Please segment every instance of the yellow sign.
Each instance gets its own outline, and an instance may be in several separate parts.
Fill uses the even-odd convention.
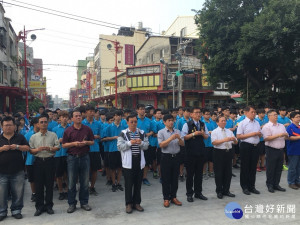
[[[42,88],[42,89],[46,88],[46,81],[30,81],[29,84],[29,88]]]
[[[144,91],[151,90],[157,90],[157,87],[140,87],[136,88],[134,88],[130,89],[133,91],[137,91],[146,90]]]
[[[129,88],[133,88],[146,87],[160,86],[161,84],[160,79],[160,75],[152,75],[154,76],[149,75],[151,76],[147,76],[129,77],[127,79],[127,84]]]

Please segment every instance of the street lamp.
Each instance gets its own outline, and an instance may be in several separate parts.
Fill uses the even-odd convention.
[[[24,46],[24,60],[22,64],[23,67],[24,65],[25,77],[25,84],[26,102],[26,114],[29,119],[29,114],[28,97],[28,86],[27,69],[27,64],[26,47],[26,42],[27,34],[32,31],[40,30],[44,30],[45,28],[30,30],[25,31],[25,25],[24,27],[24,31],[20,31],[18,37],[18,41],[21,40],[23,40]],[[31,35],[32,40],[34,40],[36,39],[36,35],[32,34],[34,35]]]
[[[110,42],[114,44],[115,52],[115,65],[114,69],[113,69],[108,72],[115,72],[115,107],[118,108],[118,101],[117,84],[118,86],[117,77],[117,72],[122,72],[118,67],[117,54],[120,53],[120,49],[121,51],[123,47],[119,44],[121,43],[116,40],[114,41],[108,39],[100,38],[100,40],[105,40]],[[108,50],[111,50],[112,46],[113,45],[109,44],[107,46]]]

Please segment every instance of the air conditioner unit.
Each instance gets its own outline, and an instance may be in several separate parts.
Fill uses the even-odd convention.
[[[173,75],[172,74],[168,74],[167,77],[168,80],[173,80]]]

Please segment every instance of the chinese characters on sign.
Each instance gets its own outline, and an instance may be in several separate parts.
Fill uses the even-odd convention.
[[[249,205],[247,204],[244,208],[244,215],[246,219],[274,219],[295,219],[296,209],[296,208],[295,204],[281,204],[273,205],[275,204],[270,204],[262,205],[264,204]]]

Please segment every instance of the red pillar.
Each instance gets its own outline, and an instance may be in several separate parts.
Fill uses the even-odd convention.
[[[119,96],[121,99],[121,109],[123,109],[124,105],[124,97],[126,96],[122,95],[119,95]]]
[[[137,100],[137,95],[131,95],[132,97],[132,104],[134,110],[136,108]]]
[[[186,107],[186,103],[185,98],[186,100],[186,94],[188,93],[184,92],[183,91],[182,98],[182,107]]]
[[[158,105],[158,99],[156,98],[158,98],[157,95],[158,94],[153,93],[154,103],[154,108],[157,109]]]

